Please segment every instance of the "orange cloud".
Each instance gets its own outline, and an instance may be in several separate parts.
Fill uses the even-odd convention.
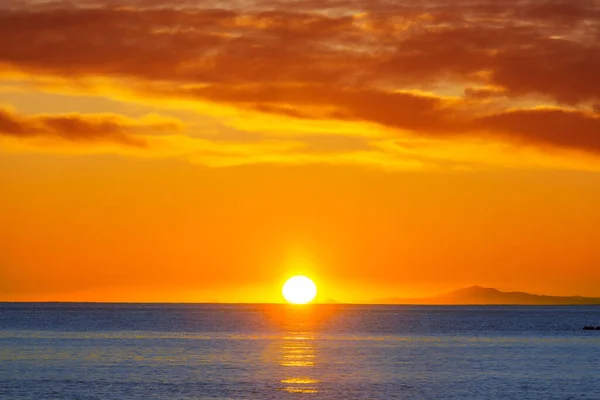
[[[157,118],[148,118],[144,120],[135,120],[116,115],[90,115],[80,114],[58,115],[44,115],[26,116],[4,109],[0,109],[0,135],[22,138],[35,137],[51,137],[58,138],[73,142],[111,142],[129,146],[144,147],[147,141],[137,134],[153,134],[177,130],[181,127],[175,122],[170,120]]]
[[[374,122],[386,126],[412,132],[423,136],[443,138],[472,136],[477,137],[486,137],[533,145],[581,150],[596,153],[600,150],[600,144],[596,132],[600,131],[600,116],[592,112],[558,108],[543,108],[490,111],[483,107],[476,107],[462,101],[413,93],[335,88],[321,85],[312,86],[257,85],[240,87],[215,85],[211,87],[182,91],[180,95],[195,96],[201,99],[232,104],[268,112],[290,115],[287,107],[279,108],[280,103],[292,108],[295,118],[323,118]]]
[[[284,11],[267,0],[262,6],[275,10],[247,9],[177,8],[150,8],[147,2],[106,3],[94,8],[61,7],[5,10],[0,17],[0,62],[24,69],[59,74],[94,74],[204,83],[298,82],[355,85],[426,85],[445,79],[472,79],[477,72],[489,70],[489,80],[516,96],[531,93],[552,96],[560,101],[575,102],[598,98],[599,84],[594,74],[600,62],[600,53],[597,39],[600,16],[592,1],[570,2],[559,0],[540,2],[484,2],[475,6],[468,2],[436,2],[427,7],[410,7],[366,0],[358,3],[302,2],[299,11]]]
[[[580,150],[598,153],[594,133],[599,119],[593,104],[600,104],[600,81],[596,76],[600,66],[600,14],[594,1],[567,2],[563,0],[533,1],[438,1],[416,7],[386,1],[330,2],[311,0],[286,3],[264,0],[242,8],[229,8],[219,3],[202,4],[181,0],[166,8],[153,1],[128,1],[106,2],[99,0],[80,8],[70,3],[50,2],[38,7],[20,7],[18,1],[0,14],[0,67],[14,71],[66,78],[102,77],[112,79],[128,91],[170,98],[213,102],[297,120],[366,121],[414,135],[451,139],[465,136]],[[80,132],[94,128],[79,129],[82,123],[46,120],[47,130]],[[454,87],[454,96],[441,96],[442,88]],[[542,109],[533,107],[550,105],[564,108]]]

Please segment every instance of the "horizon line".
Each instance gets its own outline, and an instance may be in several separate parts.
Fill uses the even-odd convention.
[[[533,306],[557,307],[558,306],[600,306],[600,303],[578,304],[564,303],[566,304],[540,304],[533,303],[529,304],[519,303],[463,303],[459,304],[453,303],[355,303],[347,302],[325,303],[293,304],[287,303],[265,302],[180,302],[166,301],[162,302],[154,301],[150,302],[142,301],[137,302],[131,301],[6,301],[0,300],[0,305],[11,304],[119,304],[152,305],[254,305],[278,305],[299,308],[315,306],[333,306],[340,305],[363,306],[423,306],[427,307],[448,306],[456,307],[483,306],[524,306],[528,307]]]

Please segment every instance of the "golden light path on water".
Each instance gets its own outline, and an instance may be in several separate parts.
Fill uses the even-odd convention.
[[[286,323],[286,330],[281,342],[279,365],[283,370],[283,375],[285,378],[280,381],[284,385],[280,390],[292,393],[317,393],[320,380],[314,376],[314,368],[318,360],[317,350],[315,346],[315,333],[310,321],[302,318],[297,319],[292,316]]]

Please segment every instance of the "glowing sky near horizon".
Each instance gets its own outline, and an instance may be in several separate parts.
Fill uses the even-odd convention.
[[[280,301],[280,286],[290,275],[310,275],[320,288],[316,301],[368,302],[383,298],[424,296],[475,284],[503,289],[562,295],[600,296],[600,68],[600,1],[530,0],[432,1],[326,0],[188,1],[128,0],[46,1],[7,0],[0,3],[0,300],[141,301]]]

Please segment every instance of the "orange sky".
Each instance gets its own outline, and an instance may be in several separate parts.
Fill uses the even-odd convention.
[[[380,298],[430,295],[474,284],[546,294],[600,296],[600,77],[600,5],[595,1],[432,1],[415,5],[387,1],[261,0],[246,3],[142,0],[92,0],[78,3],[11,0],[0,3],[0,301],[281,301],[280,287],[289,275],[301,273],[313,277],[319,286],[318,301],[367,302]]]

